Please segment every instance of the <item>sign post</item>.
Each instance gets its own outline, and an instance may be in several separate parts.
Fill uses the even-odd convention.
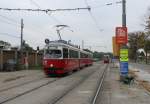
[[[117,43],[120,47],[120,56],[119,54],[120,58],[120,77],[122,81],[125,77],[129,76],[128,75],[128,48],[126,44],[127,44],[128,40],[127,34],[128,32],[127,31],[127,27],[116,27],[116,45]]]

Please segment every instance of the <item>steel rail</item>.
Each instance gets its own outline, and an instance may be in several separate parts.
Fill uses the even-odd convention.
[[[82,83],[89,78],[92,74],[96,72],[98,70],[96,70],[92,72],[87,75],[76,84],[76,86],[73,86],[71,87],[61,95],[49,102],[48,104],[55,104],[68,94],[70,92],[74,89],[76,88]]]
[[[31,92],[34,91],[42,87],[46,86],[56,81],[60,80],[61,78],[60,78],[59,79],[57,78],[58,79],[52,80],[52,81],[49,81],[48,82],[36,87],[10,98],[9,98],[5,100],[0,102],[0,104],[3,104],[7,102],[11,101],[26,94],[30,93]],[[60,96],[58,98],[55,99],[53,99],[53,101],[52,101],[53,103],[52,104],[55,104],[58,100],[61,99],[63,96]],[[69,91],[67,90],[68,91],[63,94],[63,95],[65,95],[68,93],[74,88],[74,85],[73,88],[72,87],[69,89]],[[90,75],[96,71],[93,72],[89,74],[87,76]],[[82,82],[82,80],[80,82],[78,82],[78,86],[80,84],[80,82]],[[86,79],[87,77],[83,78]],[[51,104],[51,103],[50,104]]]
[[[100,79],[97,90],[96,89],[96,93],[92,101],[92,104],[96,104],[96,101],[100,92],[101,91],[104,80],[108,67],[108,64],[103,72],[102,76],[100,76]]]
[[[29,84],[33,82],[34,82],[44,79],[44,77],[40,77],[42,78],[39,78],[25,82],[21,84],[15,85],[7,88],[1,89],[0,88],[0,93],[6,91],[10,90],[11,89],[19,87],[24,85]]]
[[[13,97],[7,99],[1,102],[0,103],[1,104],[8,102],[17,98],[31,92],[36,90],[40,88],[50,84],[58,80],[61,80],[59,79],[54,79],[56,80],[48,81],[48,82],[34,88],[24,92],[24,93],[19,94]]]

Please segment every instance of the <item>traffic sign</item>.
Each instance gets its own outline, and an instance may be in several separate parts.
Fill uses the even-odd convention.
[[[128,62],[120,62],[120,72],[121,76],[124,76],[128,75]]]
[[[112,38],[113,50],[113,56],[119,56],[119,44],[116,44],[116,37],[114,37]]]
[[[128,62],[128,49],[120,49],[120,62]]]
[[[127,27],[116,27],[116,43],[119,44],[126,44],[127,42]]]

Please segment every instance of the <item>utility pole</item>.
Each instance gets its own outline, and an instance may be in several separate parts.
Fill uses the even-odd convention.
[[[23,27],[24,29],[23,19],[21,19],[21,45],[20,48],[22,52],[23,46]]]
[[[125,27],[126,27],[126,0],[122,0],[122,26]]]
[[[120,80],[123,81],[125,81],[128,77],[129,79],[128,73],[128,69],[129,71],[128,66],[128,48],[127,43],[123,43],[122,45],[121,43],[120,50],[120,73],[121,71]],[[122,28],[126,28],[127,29],[126,25],[126,0],[122,0]],[[126,29],[126,33],[127,31]]]
[[[23,27],[24,29],[23,19],[21,19],[21,42],[20,46],[21,58],[20,57],[21,61],[21,68],[23,68]]]

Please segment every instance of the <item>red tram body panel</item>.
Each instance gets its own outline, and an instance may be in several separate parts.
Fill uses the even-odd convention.
[[[46,75],[49,76],[54,74],[58,75],[62,75],[73,71],[75,70],[79,70],[77,69],[82,68],[86,66],[92,65],[93,61],[92,60],[92,54],[88,52],[81,50],[78,48],[65,42],[62,42],[62,39],[60,43],[60,41],[55,41],[51,42],[45,46],[44,52],[43,65],[43,69]]]

